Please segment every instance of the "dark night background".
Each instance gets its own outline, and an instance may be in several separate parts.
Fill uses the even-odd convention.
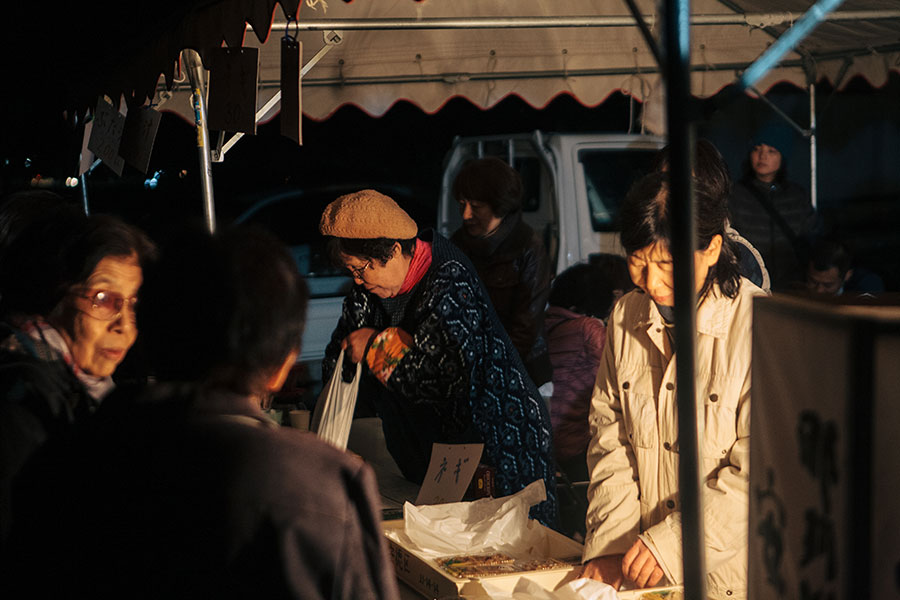
[[[227,223],[268,193],[285,188],[309,189],[332,184],[401,184],[409,187],[421,202],[422,218],[432,218],[439,194],[443,158],[455,136],[524,131],[626,132],[631,114],[638,114],[640,106],[618,92],[596,107],[586,107],[567,94],[560,95],[543,108],[533,108],[517,97],[508,97],[489,110],[481,110],[462,97],[453,98],[433,115],[401,100],[378,119],[353,106],[343,106],[325,121],[303,120],[303,147],[279,135],[277,118],[259,127],[257,136],[245,136],[227,154],[224,162],[212,165],[218,222]],[[819,178],[819,206],[828,227],[844,237],[861,262],[881,273],[890,290],[900,290],[900,140],[900,75],[893,73],[887,85],[876,90],[859,77],[838,93],[821,84],[817,91]],[[121,179],[102,164],[87,179],[91,211],[116,213],[156,234],[173,221],[203,218],[194,127],[179,117],[164,111],[147,176],[126,165]],[[65,177],[77,174],[77,159],[81,144],[80,129],[71,123],[49,119],[35,125],[28,141],[3,150],[0,190],[3,194],[26,187],[39,177],[44,185],[80,201],[80,190],[62,187]],[[701,101],[697,134],[713,141],[722,152],[735,178],[739,177],[753,131],[766,122],[777,118],[772,109],[745,95],[724,105],[721,96]],[[808,95],[790,84],[778,84],[766,96],[804,128],[808,125]],[[808,188],[809,156],[808,143],[797,135],[788,163],[790,178]],[[156,189],[146,189],[145,179],[158,172]]]

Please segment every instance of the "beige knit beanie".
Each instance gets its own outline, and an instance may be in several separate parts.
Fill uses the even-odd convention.
[[[367,189],[339,197],[328,205],[321,216],[319,228],[321,234],[340,238],[361,239],[385,238],[392,239],[410,239],[416,237],[418,229],[414,220],[389,197],[374,190]]]

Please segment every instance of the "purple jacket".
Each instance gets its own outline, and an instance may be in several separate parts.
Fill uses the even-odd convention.
[[[570,459],[586,451],[590,438],[588,422],[591,395],[595,381],[606,336],[605,326],[601,320],[573,312],[557,306],[550,306],[545,313],[545,334],[547,339],[553,371],[554,392],[551,401],[551,419],[556,458],[560,460]]]

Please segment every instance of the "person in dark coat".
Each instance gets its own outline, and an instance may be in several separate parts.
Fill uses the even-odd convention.
[[[15,491],[16,515],[4,564],[7,597],[174,598],[278,598],[317,599],[398,598],[398,590],[381,525],[375,476],[369,465],[308,433],[277,426],[260,408],[261,399],[281,386],[298,353],[308,294],[289,253],[274,237],[235,229],[212,237],[206,234],[188,236],[170,245],[147,281],[140,318],[157,383],[137,395],[117,392],[103,404],[94,417],[69,435],[46,444],[23,471]]]
[[[554,449],[558,465],[571,481],[589,481],[586,458],[590,438],[589,423],[590,400],[605,341],[605,325],[603,320],[608,314],[614,301],[613,285],[597,265],[579,263],[568,268],[554,279],[545,320],[546,333],[554,372],[554,389],[551,401],[551,420],[553,425]]]
[[[35,201],[47,210],[42,214],[31,213],[31,198],[21,197],[14,202],[27,202],[28,209],[6,203],[0,219],[2,234],[0,258],[0,444],[0,541],[6,535],[11,517],[10,494],[15,477],[32,453],[44,443],[94,413],[115,385],[112,377],[137,338],[134,308],[142,281],[142,269],[153,256],[154,246],[140,231],[114,218],[102,216],[88,218],[40,198]]]
[[[340,197],[325,208],[320,224],[320,233],[331,238],[327,247],[336,264],[349,270],[356,284],[344,301],[343,311],[323,360],[323,380],[331,378],[340,350],[345,350],[344,377],[350,381],[356,369],[350,363],[365,363],[360,395],[367,389],[382,420],[387,448],[406,478],[419,484],[427,471],[433,443],[484,443],[483,462],[495,468],[497,495],[515,494],[531,482],[543,478],[548,499],[532,508],[531,516],[552,527],[557,519],[550,422],[547,407],[490,304],[487,294],[470,261],[450,242],[430,229],[419,233],[416,223],[390,198],[371,189]]]
[[[813,243],[806,273],[806,289],[814,295],[860,297],[873,296],[885,291],[883,280],[879,275],[859,265],[854,265],[853,258],[846,244],[836,237],[824,237],[818,239]]]
[[[546,341],[543,335],[543,315],[549,295],[552,270],[544,245],[536,232],[522,220],[522,183],[519,173],[500,158],[490,157],[466,162],[453,183],[453,196],[458,202],[464,225],[451,236],[451,240],[469,257],[486,287],[499,318],[524,362],[530,376],[539,387],[552,380],[552,371]]]
[[[806,191],[786,178],[786,160],[790,145],[790,132],[786,127],[772,125],[762,128],[754,138],[748,158],[744,176],[734,187],[729,202],[732,226],[758,250],[762,257],[771,280],[772,290],[783,290],[804,281],[810,241],[820,228],[820,221]]]

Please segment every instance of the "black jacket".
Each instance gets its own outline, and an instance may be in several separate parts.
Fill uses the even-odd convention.
[[[456,231],[450,239],[470,258],[488,291],[492,303],[503,325],[524,362],[530,376],[539,387],[552,379],[552,370],[546,341],[543,335],[543,317],[550,291],[551,270],[548,256],[537,233],[521,219],[521,211],[506,216],[496,232],[487,238],[473,238],[462,228]]]
[[[76,421],[87,418],[100,403],[92,398],[59,354],[48,345],[31,339],[26,333],[0,323],[0,542],[9,528],[10,513],[10,493],[13,480],[27,460],[46,440],[66,432]]]
[[[790,182],[768,184],[749,176],[735,185],[729,203],[732,226],[757,249],[762,256],[770,276],[773,289],[783,289],[805,279],[806,259],[804,247],[809,247],[809,240],[820,229],[819,219],[804,189]],[[760,197],[768,201],[783,218],[794,236],[792,241],[760,201]]]
[[[294,598],[315,599],[398,598],[397,587],[381,526],[380,503],[373,471],[364,462],[323,442],[310,433],[277,426],[246,398],[229,392],[160,385],[135,401],[114,392],[95,415],[70,435],[47,442],[21,474],[14,495],[17,508],[5,564],[7,597],[174,598]]]

